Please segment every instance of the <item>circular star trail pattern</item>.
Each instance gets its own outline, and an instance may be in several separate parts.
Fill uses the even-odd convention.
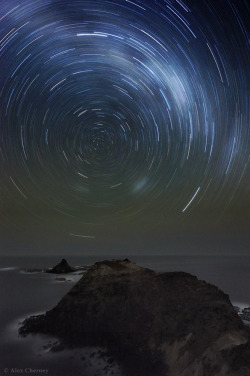
[[[41,217],[44,209],[57,212],[59,216],[76,219],[85,222],[97,222],[135,218],[137,221],[154,208],[161,218],[174,215],[180,218],[191,215],[199,206],[209,211],[219,207],[222,212],[239,199],[239,192],[246,178],[249,141],[249,53],[246,24],[248,8],[247,2],[241,1],[123,0],[66,1],[62,0],[2,0],[0,15],[0,57],[1,65],[0,80],[1,172],[2,208],[9,202],[15,203],[35,216]]]

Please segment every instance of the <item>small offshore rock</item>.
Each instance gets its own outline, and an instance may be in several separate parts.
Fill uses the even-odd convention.
[[[46,271],[47,273],[62,274],[74,272],[76,269],[70,266],[66,260],[64,259],[62,259],[60,263],[53,267],[53,268]]]

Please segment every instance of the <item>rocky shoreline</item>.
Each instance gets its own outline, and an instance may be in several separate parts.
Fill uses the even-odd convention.
[[[87,270],[79,281],[62,299],[54,308],[42,315],[27,318],[20,330],[21,335],[32,333],[52,334],[58,337],[65,346],[82,346],[89,345],[106,346],[113,355],[123,363],[128,375],[160,376],[164,375],[179,376],[242,376],[250,375],[250,331],[243,323],[230,301],[228,296],[214,286],[198,279],[190,274],[182,272],[158,273],[141,267],[127,260],[107,260],[95,264]],[[243,314],[248,315],[248,309]]]
[[[246,326],[250,327],[250,307],[246,307],[242,309],[240,307],[236,306],[234,306],[234,308],[243,322]]]

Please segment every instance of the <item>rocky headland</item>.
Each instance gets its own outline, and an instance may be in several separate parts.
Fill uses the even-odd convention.
[[[250,376],[250,333],[231,304],[229,297],[216,287],[185,272],[173,272],[159,273],[141,267],[126,259],[99,262],[93,265],[53,309],[42,315],[31,317],[25,320],[20,330],[21,335],[32,333],[42,333],[56,335],[64,345],[77,346],[93,345],[104,346],[123,364],[128,376]]]

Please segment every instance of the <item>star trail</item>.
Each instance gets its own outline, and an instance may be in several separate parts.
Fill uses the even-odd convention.
[[[247,1],[221,0],[182,0],[81,0],[2,0],[0,8],[0,95],[1,225],[8,237],[15,237],[16,230],[40,240],[44,227],[58,238],[92,242],[105,240],[105,235],[115,239],[116,248],[132,233],[138,232],[147,243],[146,233],[153,227],[162,244],[166,231],[177,234],[183,226],[202,222],[205,228],[227,220],[238,228],[246,226],[246,211],[248,200],[246,189],[249,157],[249,48],[247,22],[249,18],[249,5]]]

